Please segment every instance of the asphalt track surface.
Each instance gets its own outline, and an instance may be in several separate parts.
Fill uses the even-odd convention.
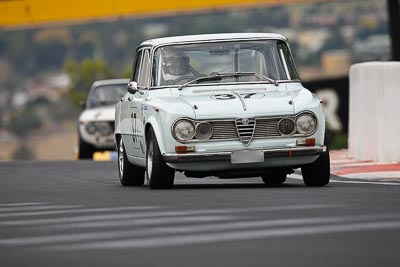
[[[291,176],[283,186],[271,188],[264,186],[260,178],[221,180],[215,178],[189,179],[177,173],[174,188],[169,190],[151,190],[147,187],[121,187],[118,180],[116,162],[71,161],[67,162],[0,162],[0,266],[225,266],[400,266],[400,182],[389,183],[359,182],[332,176],[333,181],[328,186],[320,188],[305,187],[297,174]]]

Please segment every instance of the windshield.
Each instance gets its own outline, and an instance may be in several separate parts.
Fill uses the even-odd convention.
[[[93,88],[88,102],[88,108],[92,108],[101,106],[114,105],[126,92],[126,84],[112,84],[108,85],[103,85]]]
[[[277,40],[259,40],[253,41],[220,42],[165,46],[158,48],[155,52],[153,68],[152,83],[153,86],[178,85],[184,84],[199,78],[219,75],[223,75],[221,79],[201,79],[197,82],[212,83],[241,82],[245,82],[266,81],[258,77],[266,77],[272,80],[299,80],[298,76],[288,48],[285,42]],[[250,72],[258,75],[224,75],[228,73],[248,73]]]

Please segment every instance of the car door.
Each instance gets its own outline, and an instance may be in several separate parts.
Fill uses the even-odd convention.
[[[119,123],[125,147],[126,153],[131,156],[137,156],[137,146],[134,141],[134,130],[136,121],[135,120],[136,113],[132,101],[134,101],[134,95],[128,92],[118,105],[120,109],[119,113],[120,121]],[[139,74],[139,67],[141,63],[143,55],[143,50],[139,50],[136,54],[136,58],[133,66],[132,75],[130,81],[137,81]]]
[[[143,102],[148,93],[149,82],[150,56],[150,49],[146,48],[140,50],[142,56],[140,65],[135,70],[133,80],[136,81],[139,89],[137,93],[133,95],[129,103],[129,107],[131,115],[132,127],[132,143],[134,151],[133,152],[135,157],[145,157],[145,142],[144,133],[145,111],[147,110],[147,106]]]

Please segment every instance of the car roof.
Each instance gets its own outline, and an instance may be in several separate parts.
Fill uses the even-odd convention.
[[[151,39],[143,42],[140,46],[155,46],[168,44],[179,43],[193,42],[206,41],[220,41],[239,40],[246,39],[244,40],[261,39],[271,39],[288,40],[284,36],[274,33],[222,33],[220,34],[211,34],[191,35],[177,36]]]
[[[104,80],[98,80],[93,83],[92,86],[93,87],[101,86],[105,85],[116,84],[127,84],[129,83],[129,79],[106,79]]]

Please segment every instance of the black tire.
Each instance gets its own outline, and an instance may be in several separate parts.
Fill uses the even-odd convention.
[[[319,158],[314,162],[313,163],[302,166],[301,168],[303,179],[304,182],[306,186],[324,186],[328,184],[330,180],[330,162],[329,149],[327,145],[327,149],[325,153],[319,156]]]
[[[263,182],[268,186],[273,187],[282,185],[286,180],[286,173],[282,172],[275,172],[277,173],[266,174],[268,175],[263,175],[262,178]]]
[[[167,189],[173,187],[175,171],[168,166],[167,166],[162,157],[159,148],[154,132],[152,128],[150,128],[147,138],[146,166],[146,176],[148,180],[149,186],[152,189]]]
[[[95,150],[93,146],[87,143],[80,137],[79,136],[78,144],[79,148],[78,153],[78,159],[92,159],[94,154]]]
[[[118,166],[120,183],[124,186],[142,186],[144,183],[144,172],[145,172],[144,168],[139,167],[134,165],[129,162],[126,153],[122,138],[123,137],[119,138],[118,153]]]

